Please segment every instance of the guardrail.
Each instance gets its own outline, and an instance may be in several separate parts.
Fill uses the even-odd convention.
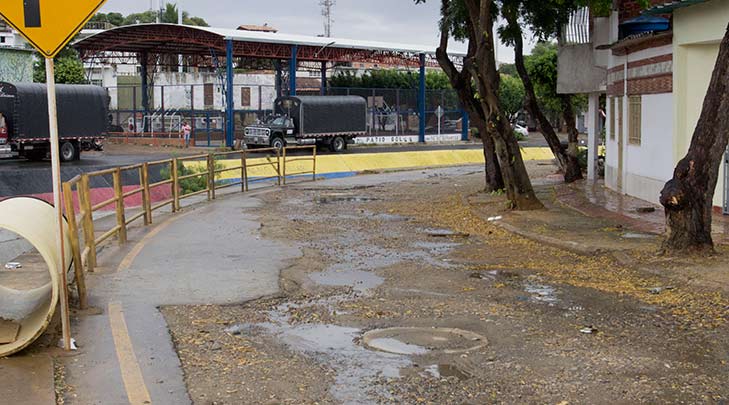
[[[88,306],[85,276],[85,272],[93,272],[97,266],[97,250],[100,245],[115,236],[120,244],[127,243],[127,231],[131,224],[142,219],[145,226],[153,224],[153,213],[170,205],[172,213],[181,211],[181,200],[207,193],[207,201],[214,200],[218,190],[239,185],[241,192],[247,192],[252,181],[258,182],[275,179],[275,185],[286,185],[286,177],[312,174],[312,180],[316,181],[316,147],[312,146],[288,147],[281,150],[271,148],[221,152],[174,158],[102,170],[83,174],[63,183],[65,214],[68,221],[75,276],[80,308],[84,309]],[[113,196],[97,203],[92,202],[92,181],[111,176]],[[113,205],[116,224],[106,231],[99,231],[94,218],[94,213]],[[312,170],[286,174],[287,162],[312,161]],[[151,190],[163,188],[169,184],[171,197],[154,203]],[[275,175],[251,178],[249,170],[258,167],[270,167]],[[125,190],[122,175],[137,171],[137,176],[131,175],[126,178],[138,177],[138,183]],[[193,190],[186,190],[183,185],[192,179],[204,179],[204,187]],[[217,179],[221,174],[240,170],[240,179],[229,182]],[[311,157],[291,156],[287,151],[312,149]],[[141,206],[128,207],[125,203],[126,199],[141,195]],[[160,167],[158,171],[162,180],[150,184],[150,169]],[[140,210],[127,218],[127,211],[132,208]],[[251,155],[268,154],[264,157],[251,160]],[[230,167],[218,163],[222,161],[236,163]],[[195,169],[187,169],[186,164]]]

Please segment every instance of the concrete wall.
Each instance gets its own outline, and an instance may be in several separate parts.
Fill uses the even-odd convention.
[[[674,90],[675,94],[674,115],[674,126],[678,135],[674,150],[674,158],[677,162],[685,155],[694,132],[717,58],[720,42],[724,35],[729,19],[729,2],[722,0],[712,0],[708,2],[677,10],[674,14]],[[723,205],[725,190],[724,170],[722,166],[714,202],[717,207]]]
[[[223,90],[219,77],[212,73],[182,73],[173,72],[155,74],[154,83],[154,93],[151,98],[151,104],[155,110],[162,108],[163,102],[166,110],[189,110],[193,105],[196,110],[206,109],[204,84],[211,84],[213,89],[213,103],[212,110],[219,111],[225,110]],[[247,109],[258,110],[259,105],[264,109],[271,109],[275,98],[275,76],[271,74],[235,74],[234,79],[234,104],[236,110]],[[126,109],[132,108],[131,88],[120,88],[116,86],[124,86],[131,78],[134,83],[142,83],[138,76],[116,75],[113,69],[109,68],[99,72],[95,72],[95,77],[99,84],[109,89],[111,100],[110,108],[114,110],[119,108]],[[250,105],[243,105],[241,87],[250,88]],[[141,88],[137,88],[137,108],[141,109]]]

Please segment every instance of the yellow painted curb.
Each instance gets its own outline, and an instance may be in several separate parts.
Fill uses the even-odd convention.
[[[446,150],[376,153],[349,154],[337,155],[321,155],[317,157],[317,174],[346,173],[356,173],[368,171],[386,170],[483,164],[484,160],[483,152],[480,148],[470,150]],[[524,160],[547,160],[554,158],[549,148],[523,148],[522,153]],[[287,175],[294,175],[300,172],[312,171],[312,161],[296,161],[287,164]],[[249,177],[267,177],[276,175],[273,166],[260,166],[249,168],[248,173]],[[248,161],[250,165],[268,162],[275,166],[277,158],[255,158]],[[233,167],[241,165],[239,160],[220,160],[219,163],[226,167]],[[220,179],[231,179],[240,177],[240,173],[233,171],[222,173]],[[195,162],[185,162],[186,167],[204,167],[205,163]]]

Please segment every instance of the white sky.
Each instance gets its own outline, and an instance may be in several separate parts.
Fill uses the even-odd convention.
[[[334,13],[333,37],[428,45],[437,46],[439,40],[438,36],[439,0],[428,0],[426,4],[417,5],[411,0],[337,0]],[[308,35],[323,34],[323,20],[318,0],[182,0],[176,0],[177,5],[192,15],[204,18],[212,27],[233,28],[243,24],[262,24],[267,23],[284,33]],[[150,0],[108,0],[102,10],[104,12],[116,11],[126,14],[150,9]],[[513,62],[513,52],[510,48],[499,46],[499,59],[503,62]],[[452,44],[453,49],[465,49],[465,44]]]

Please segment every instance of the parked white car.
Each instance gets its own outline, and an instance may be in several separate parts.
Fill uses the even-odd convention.
[[[523,126],[518,124],[514,124],[513,127],[514,131],[520,134],[526,138],[529,136],[529,132],[527,128]]]

